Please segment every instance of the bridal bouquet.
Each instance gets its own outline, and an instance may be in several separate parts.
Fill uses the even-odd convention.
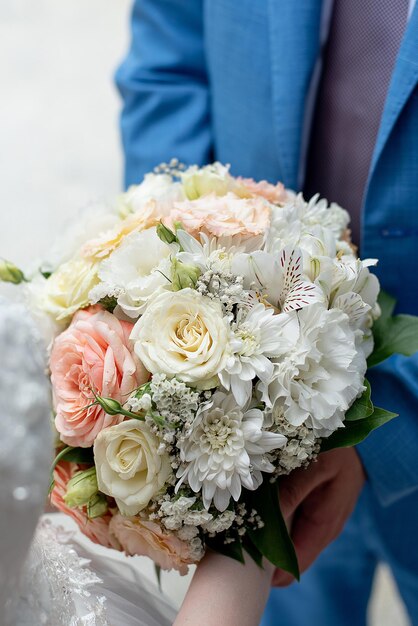
[[[93,207],[69,229],[48,260],[30,282],[10,263],[2,262],[0,273],[5,281],[26,282],[32,310],[52,322],[50,366],[57,444],[51,491],[51,503],[72,516],[92,541],[136,555],[148,555],[161,568],[184,572],[203,557],[207,546],[243,561],[243,549],[260,565],[263,557],[298,576],[297,561],[279,506],[277,478],[309,463],[322,451],[357,443],[395,415],[372,405],[366,370],[396,351],[408,354],[417,349],[416,319],[406,316],[392,317],[393,299],[379,292],[379,281],[370,271],[376,259],[360,260],[349,240],[347,211],[315,196],[309,202],[280,185],[233,177],[222,164],[184,169],[175,162],[147,175],[140,185],[130,188],[112,208]]]

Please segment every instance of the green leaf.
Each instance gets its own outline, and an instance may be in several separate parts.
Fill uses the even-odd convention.
[[[378,301],[381,311],[381,317],[378,319],[386,320],[392,316],[394,312],[396,304],[396,299],[392,296],[383,290],[381,290],[378,297]]]
[[[93,464],[94,462],[93,448],[70,448],[60,459],[63,460],[74,463],[81,464]]]
[[[341,428],[334,432],[330,437],[323,439],[321,447],[321,452],[330,450],[341,447],[350,447],[356,445],[362,441],[374,430],[398,415],[377,407],[374,407],[373,413],[367,418],[355,421],[350,421],[346,423],[344,428]]]
[[[245,535],[242,543],[244,549],[247,553],[260,568],[262,568],[263,555],[254,544],[248,535]]]
[[[207,538],[206,541],[207,546],[216,552],[222,554],[231,558],[243,564],[245,563],[241,542],[238,536],[233,542],[228,543],[224,544],[225,536],[222,532],[222,534],[218,535],[213,538]]]
[[[278,488],[276,483],[270,483],[268,476],[264,476],[263,484],[254,492],[246,492],[246,500],[247,504],[250,509],[255,509],[265,525],[261,528],[256,530],[249,529],[247,532],[250,539],[259,552],[275,566],[290,573],[299,581],[299,568],[295,550],[280,509]]]
[[[50,494],[54,488],[55,482],[53,477],[53,473],[56,466],[61,460],[77,463],[84,464],[94,464],[93,448],[75,448],[68,446],[59,451],[56,456],[51,466],[50,473],[51,471],[51,479],[48,493]]]
[[[396,300],[384,292],[380,292],[378,301],[382,311],[382,316],[373,324],[374,350],[368,360],[368,367],[372,367],[382,362],[395,353],[411,356],[418,351],[418,317],[410,315],[401,314],[392,316]]]
[[[354,421],[363,419],[368,417],[373,414],[374,408],[371,399],[371,390],[370,383],[365,379],[364,382],[366,389],[360,398],[357,398],[356,400],[347,412],[345,416],[345,421]]]
[[[84,464],[94,464],[93,448],[78,448],[67,446],[59,451],[56,456],[52,464],[51,469],[51,473],[55,469],[56,465],[62,460],[75,463]]]
[[[99,303],[103,308],[111,313],[113,313],[113,312],[117,305],[117,299],[114,297],[110,296],[106,296],[100,300]]]

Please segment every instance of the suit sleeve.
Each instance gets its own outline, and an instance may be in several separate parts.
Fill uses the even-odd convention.
[[[418,490],[418,354],[408,358],[396,354],[385,362],[369,371],[368,377],[372,385],[372,397],[375,405],[399,414],[399,416],[375,431],[357,447],[371,485],[378,499],[384,507]]]
[[[205,164],[211,160],[211,130],[209,110],[209,96],[204,47],[203,16],[202,0],[135,0],[132,18],[132,41],[129,53],[117,72],[116,81],[123,100],[121,123],[122,138],[125,157],[125,185],[139,183],[144,174],[162,162],[167,162],[175,157],[185,163]]]

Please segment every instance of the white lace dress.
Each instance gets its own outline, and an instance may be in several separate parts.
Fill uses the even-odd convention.
[[[140,574],[134,561],[95,545],[81,535],[79,531],[71,527],[71,520],[61,515],[44,516],[37,524],[44,506],[49,480],[49,471],[53,448],[49,421],[50,405],[49,385],[44,373],[43,349],[27,313],[22,307],[8,303],[0,297],[0,412],[1,426],[0,451],[0,623],[5,626],[167,626],[174,621],[175,611],[163,594]]]

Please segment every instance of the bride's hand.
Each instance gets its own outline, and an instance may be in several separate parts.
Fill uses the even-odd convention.
[[[197,568],[182,606],[173,626],[181,626],[201,624],[208,626],[255,626],[259,624],[269,594],[274,567],[269,562],[264,562],[264,569],[259,568],[250,557],[245,555],[245,565],[232,559],[213,552],[208,552]]]

